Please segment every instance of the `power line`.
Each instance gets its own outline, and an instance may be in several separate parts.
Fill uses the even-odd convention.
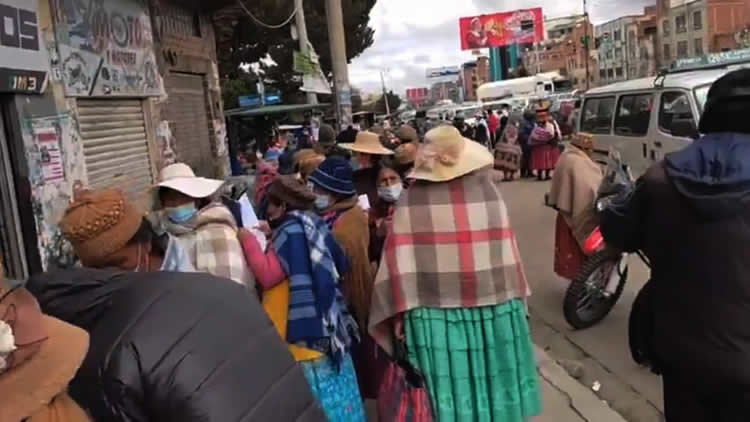
[[[280,24],[276,25],[271,24],[267,24],[263,22],[253,15],[250,11],[241,0],[237,0],[237,2],[249,17],[258,24],[269,29],[279,29],[285,26],[290,23],[292,19],[294,19],[299,9],[296,7],[289,18],[288,18]]]

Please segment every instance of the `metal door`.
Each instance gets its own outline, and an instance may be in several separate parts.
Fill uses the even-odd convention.
[[[204,76],[182,73],[172,73],[164,80],[168,97],[166,108],[166,113],[175,142],[174,148],[177,156],[177,160],[190,165],[198,176],[207,177],[214,177],[216,168],[212,152],[209,129],[207,96],[204,84]]]
[[[15,193],[14,181],[6,135],[5,128],[2,116],[0,114],[0,256],[1,260],[0,269],[4,270],[6,277],[21,280],[27,278],[29,274],[28,267],[24,252],[25,250]]]
[[[78,99],[77,104],[80,133],[83,143],[89,186],[94,189],[117,188],[126,193],[131,199],[139,201],[144,200],[144,195],[152,185],[154,181],[142,100],[138,99]]]

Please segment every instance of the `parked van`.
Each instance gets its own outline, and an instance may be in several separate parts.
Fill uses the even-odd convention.
[[[698,123],[706,101],[708,91],[713,82],[730,71],[750,66],[750,49],[714,54],[696,59],[679,60],[672,65],[671,69],[655,78],[647,78],[628,81],[589,90],[584,96],[576,127],[578,131],[596,134],[596,159],[603,160],[612,148],[620,152],[623,159],[632,168],[634,175],[641,175],[654,163],[660,161],[667,153],[684,148],[699,137]]]

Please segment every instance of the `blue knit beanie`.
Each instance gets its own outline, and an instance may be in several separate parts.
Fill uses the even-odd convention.
[[[353,181],[353,170],[348,161],[340,157],[334,156],[323,161],[317,169],[307,178],[317,186],[328,191],[342,195],[350,196],[355,194],[356,190]]]

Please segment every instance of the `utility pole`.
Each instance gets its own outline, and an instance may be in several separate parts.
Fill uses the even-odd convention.
[[[589,15],[587,11],[587,0],[583,0],[584,25],[585,25],[585,48],[586,78],[586,90],[588,91],[590,88],[590,51],[589,28]]]
[[[301,53],[308,57],[310,56],[310,45],[307,32],[304,10],[303,0],[295,0],[295,7],[297,11],[296,13],[295,20]],[[307,92],[307,104],[318,104],[317,98],[317,94],[313,92]]]
[[[388,94],[386,88],[384,76],[384,70],[381,70],[380,72],[382,88],[384,101],[386,109],[386,114],[390,116],[390,108]]]
[[[334,82],[335,100],[338,122],[341,127],[344,128],[351,124],[352,118],[351,113],[351,89],[349,84],[348,69],[344,31],[342,5],[342,0],[326,0],[326,7],[333,73],[334,75]]]

